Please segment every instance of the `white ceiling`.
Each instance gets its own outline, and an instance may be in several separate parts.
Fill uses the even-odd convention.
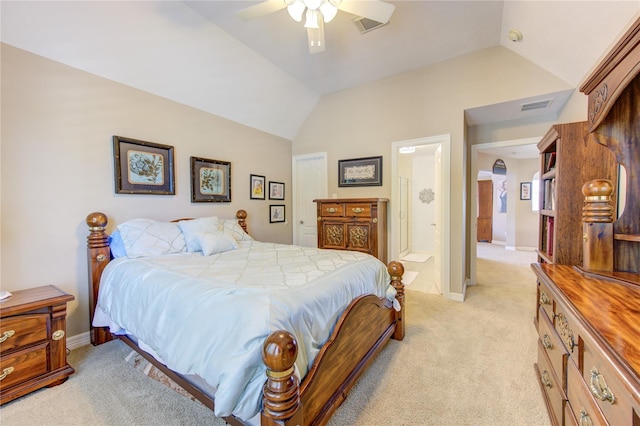
[[[74,67],[292,140],[321,96],[442,61],[456,56],[499,45],[511,50],[566,81],[570,87],[577,87],[590,68],[617,38],[638,12],[640,1],[525,1],[391,1],[396,7],[389,25],[361,35],[351,20],[355,16],[342,12],[325,27],[326,51],[311,56],[308,52],[305,29],[283,10],[251,21],[241,21],[233,12],[259,2],[253,1],[2,1],[0,5],[1,38],[3,42]],[[469,110],[466,119],[476,124],[508,118],[510,104]],[[513,28],[520,30],[524,36],[521,42],[511,42],[506,34]],[[558,94],[557,108],[563,105],[569,92]],[[519,108],[523,100],[515,100],[511,107]]]

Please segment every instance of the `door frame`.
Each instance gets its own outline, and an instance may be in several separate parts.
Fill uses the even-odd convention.
[[[477,185],[470,185],[470,202],[469,210],[470,224],[471,228],[469,234],[473,238],[469,238],[470,242],[469,249],[469,278],[468,285],[477,285],[477,279],[477,204],[475,201],[477,198]],[[471,145],[471,182],[474,182],[478,175],[478,162],[477,158],[478,152],[484,149],[495,148],[502,148],[515,146],[536,144],[540,141],[541,137],[529,138]]]
[[[441,197],[438,205],[442,219],[441,237],[440,246],[435,249],[439,251],[440,258],[440,274],[442,295],[447,299],[451,298],[450,289],[450,217],[449,213],[450,207],[451,177],[451,134],[441,135],[394,142],[392,144],[391,162],[392,166],[391,174],[392,180],[390,211],[390,237],[388,243],[389,247],[390,259],[397,259],[399,254],[398,242],[393,236],[399,235],[400,227],[399,185],[398,180],[398,151],[400,147],[440,144],[442,148],[441,183],[444,194],[435,194]]]
[[[298,193],[299,189],[297,180],[298,168],[298,162],[316,158],[322,161],[323,165],[322,169],[324,173],[323,176],[320,176],[323,195],[319,198],[327,198],[328,193],[327,170],[328,163],[327,158],[327,152],[318,152],[315,153],[292,156],[292,179],[291,177],[293,198],[292,201],[292,213],[293,239],[293,244],[295,245],[300,243],[300,228],[298,224],[300,220],[300,214],[298,204],[299,200],[303,197]]]

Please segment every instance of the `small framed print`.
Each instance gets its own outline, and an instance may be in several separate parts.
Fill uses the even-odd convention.
[[[270,205],[270,223],[274,223],[285,222],[285,205]]]
[[[521,182],[520,185],[520,200],[531,200],[531,182]]]
[[[378,186],[382,186],[382,155],[376,157],[372,157],[342,160],[338,161],[339,176],[338,185],[340,187]]]
[[[231,162],[194,157],[191,157],[191,182],[192,202],[231,202]]]
[[[265,200],[265,176],[250,174],[250,199],[256,199]]]
[[[113,135],[115,193],[135,194],[175,195],[174,179],[174,148],[170,146]]]
[[[272,200],[284,200],[285,196],[284,194],[285,184],[281,182],[277,182],[269,181],[269,199]]]

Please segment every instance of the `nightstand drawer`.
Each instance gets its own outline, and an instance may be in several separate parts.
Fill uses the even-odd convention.
[[[322,217],[342,217],[344,214],[344,205],[341,203],[322,203],[321,212]]]
[[[16,352],[10,355],[0,358],[0,376],[2,378],[0,382],[0,389],[4,390],[16,384],[24,382],[32,378],[45,374],[49,371],[47,363],[47,351],[48,341],[39,345],[30,348],[26,350]]]
[[[47,339],[48,321],[50,316],[47,314],[35,314],[33,315],[21,315],[7,318],[2,320],[0,324],[0,353],[4,353],[13,349],[39,342]]]
[[[371,204],[359,203],[348,203],[346,205],[344,215],[347,217],[371,217]]]

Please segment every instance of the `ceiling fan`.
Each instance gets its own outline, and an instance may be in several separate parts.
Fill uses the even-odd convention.
[[[301,22],[304,14],[305,22],[304,26],[307,30],[310,53],[317,53],[325,50],[324,33],[324,24],[331,21],[339,10],[384,24],[388,22],[395,8],[392,4],[378,0],[266,0],[258,4],[238,11],[235,14],[244,21],[256,18],[287,8],[290,15],[296,21]]]

